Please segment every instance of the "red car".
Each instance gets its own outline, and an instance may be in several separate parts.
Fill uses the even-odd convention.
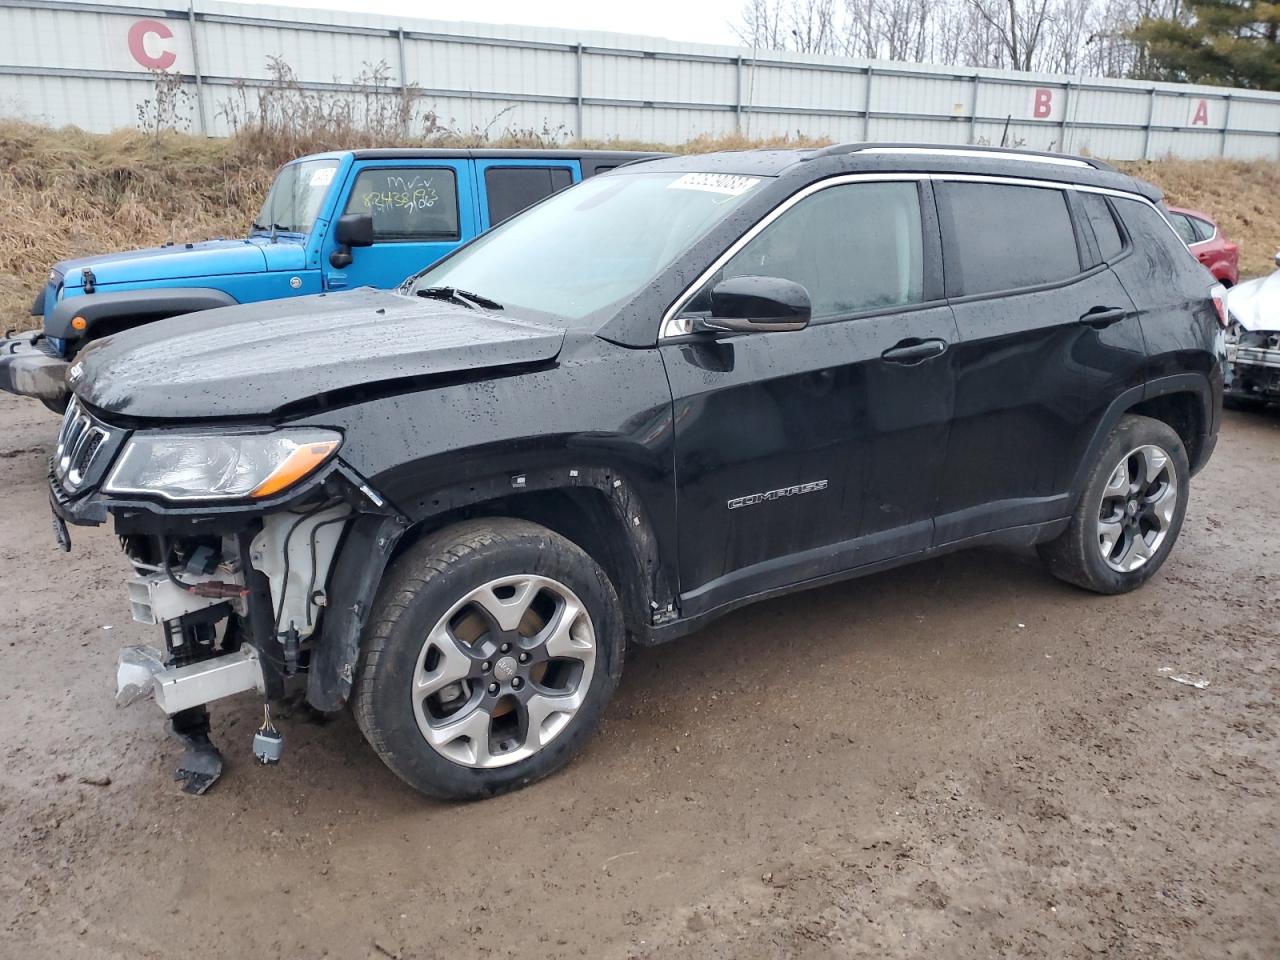
[[[1226,287],[1234,286],[1238,281],[1238,246],[1227,239],[1215,222],[1201,212],[1177,207],[1169,207],[1170,219],[1174,227],[1201,263]]]

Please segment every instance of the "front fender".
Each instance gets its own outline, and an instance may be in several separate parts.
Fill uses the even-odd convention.
[[[120,291],[71,297],[58,302],[45,318],[45,332],[49,337],[71,341],[80,341],[93,336],[95,328],[107,320],[135,317],[151,320],[220,307],[237,305],[238,301],[223,291],[211,288],[160,288]],[[85,322],[84,329],[76,329],[71,322],[81,316]]]

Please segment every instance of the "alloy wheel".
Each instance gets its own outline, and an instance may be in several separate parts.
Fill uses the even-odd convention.
[[[595,666],[597,646],[594,627],[585,606],[567,586],[552,579],[528,574],[498,578],[470,591],[439,620],[424,640],[412,681],[412,698],[419,731],[434,750],[454,763],[470,767],[487,768],[506,766],[533,755],[562,733],[585,700]]]
[[[1112,570],[1122,573],[1133,572],[1147,563],[1159,549],[1170,531],[1178,501],[1178,487],[1172,457],[1159,446],[1148,444],[1127,453],[1114,468],[1103,491],[1099,507],[1097,533],[1099,550],[1104,561]]]

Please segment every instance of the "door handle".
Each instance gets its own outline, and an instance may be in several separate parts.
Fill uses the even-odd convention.
[[[1124,308],[1111,308],[1098,306],[1091,309],[1079,317],[1079,322],[1098,329],[1104,328],[1121,321],[1129,314]]]
[[[906,365],[916,364],[940,355],[944,353],[948,347],[948,343],[940,339],[932,339],[922,340],[911,338],[900,342],[882,353],[881,357],[886,361]]]

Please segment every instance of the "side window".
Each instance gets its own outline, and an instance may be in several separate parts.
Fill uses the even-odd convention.
[[[1189,218],[1181,214],[1170,214],[1170,219],[1176,231],[1182,239],[1184,243],[1189,244],[1197,242],[1195,230]]]
[[[1196,234],[1197,241],[1205,241],[1211,239],[1216,231],[1213,224],[1205,220],[1193,217],[1188,217]]]
[[[942,185],[943,208],[950,220],[953,242],[946,252],[948,293],[955,296],[973,295],[1067,280],[1083,271],[1064,191],[1059,189],[983,183],[950,182]]]
[[[572,175],[569,169],[554,167],[488,167],[484,175],[490,226],[495,225],[551,194],[572,185]]]
[[[379,168],[364,169],[356,176],[344,213],[371,213],[375,242],[416,241],[444,241],[460,239],[456,178],[453,170],[446,168]]]
[[[839,185],[823,189],[798,202],[744,246],[705,286],[690,304],[690,309],[709,309],[709,289],[724,278],[747,275],[774,276],[800,283],[809,293],[815,319],[921,302],[923,286],[922,230],[918,186],[914,181]]]
[[[1105,262],[1115,259],[1123,250],[1123,240],[1108,202],[1102,195],[1082,192],[1079,197],[1087,219],[1092,229],[1099,248],[1101,259]]]

